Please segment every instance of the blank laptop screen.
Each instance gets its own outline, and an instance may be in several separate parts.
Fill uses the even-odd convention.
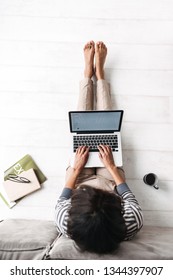
[[[121,110],[117,111],[77,111],[69,112],[70,122],[70,128],[71,132],[84,132],[82,133],[89,132],[109,132],[120,131],[123,113],[123,112],[124,111]]]

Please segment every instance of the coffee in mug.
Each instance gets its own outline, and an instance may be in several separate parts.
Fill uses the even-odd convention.
[[[148,185],[152,186],[156,189],[159,189],[158,184],[157,186],[158,182],[158,178],[156,174],[152,173],[147,173],[149,174],[146,174],[143,178],[144,183]]]

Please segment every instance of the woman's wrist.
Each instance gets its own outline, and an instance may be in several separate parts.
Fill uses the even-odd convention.
[[[76,169],[74,166],[73,171],[74,176],[78,177],[81,172],[81,169],[77,168]]]
[[[111,173],[117,170],[117,168],[115,164],[113,163],[109,165],[108,164],[107,170]]]
[[[67,181],[66,182],[65,187],[71,188],[71,189],[75,188],[76,182],[77,179],[80,173],[80,170],[78,169],[73,168],[71,173]]]
[[[124,183],[125,183],[124,179],[122,178],[120,174],[116,165],[115,164],[110,166],[109,166],[108,170],[114,179],[114,180],[117,186],[118,185]]]

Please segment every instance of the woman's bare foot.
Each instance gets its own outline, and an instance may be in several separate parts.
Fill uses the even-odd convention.
[[[102,42],[97,42],[95,48],[95,71],[96,77],[99,81],[99,79],[104,79],[104,65],[107,53],[107,49],[105,44]]]
[[[92,41],[88,42],[84,47],[84,51],[85,65],[84,76],[87,78],[91,78],[93,76],[94,72],[94,57],[95,51],[94,42]]]

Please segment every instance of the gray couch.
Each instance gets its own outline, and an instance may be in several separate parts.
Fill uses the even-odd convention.
[[[8,220],[0,221],[0,260],[12,260],[16,259],[19,260],[44,260],[49,259],[53,260],[64,259],[94,259],[131,260],[135,259],[137,260],[144,259],[148,260],[155,259],[167,259],[173,259],[173,228],[144,226],[140,233],[131,241],[125,241],[120,244],[119,249],[112,254],[100,255],[87,252],[82,252],[78,249],[73,241],[58,234],[54,224],[52,221],[31,220],[17,219],[12,219]]]

